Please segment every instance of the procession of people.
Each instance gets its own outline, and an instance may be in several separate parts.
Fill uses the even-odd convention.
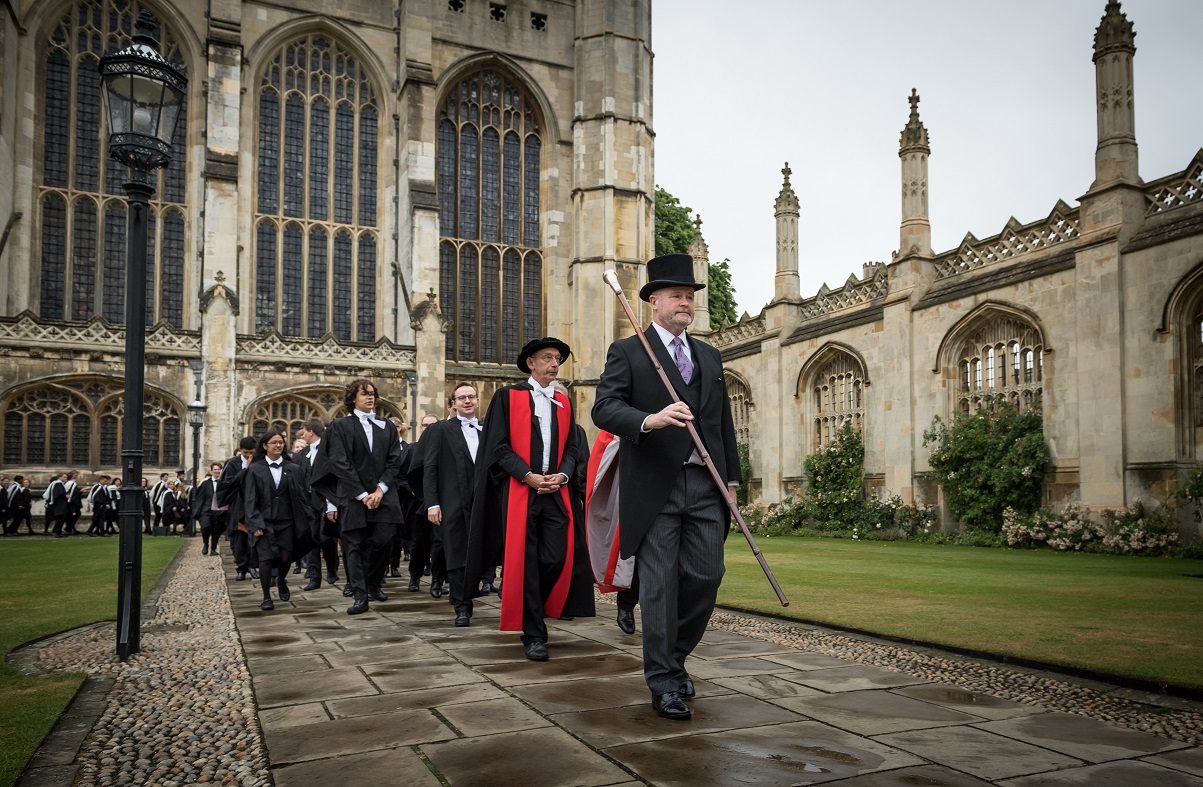
[[[342,417],[306,419],[294,435],[283,422],[241,440],[233,458],[212,463],[193,486],[181,471],[141,483],[143,532],[202,537],[201,556],[218,557],[226,547],[234,581],[258,580],[265,613],[291,598],[290,574],[304,572],[304,593],[341,587],[350,617],[388,600],[387,578],[407,579],[404,592],[419,592],[426,575],[430,597],[448,600],[454,628],[471,627],[475,599],[494,593],[500,596],[500,630],[516,633],[526,659],[543,663],[555,653],[546,620],[594,616],[594,587],[617,592],[617,628],[622,637],[636,634],[635,607],[640,608],[645,678],[656,714],[685,721],[696,690],[685,663],[706,629],[724,572],[723,549],[729,526],[729,496],[740,481],[731,408],[718,351],[688,335],[696,290],[692,257],[675,253],[650,260],[640,296],[651,307],[652,323],[610,346],[590,417],[601,433],[593,452],[559,372],[573,350],[556,336],[532,339],[523,346],[514,363],[526,380],[494,390],[485,414],[475,385],[456,381],[447,392],[445,417],[425,414],[419,439],[407,443],[402,422],[379,414],[380,392],[373,381],[359,377],[344,384]],[[105,537],[117,533],[121,491],[114,473],[81,487],[77,470],[65,470],[47,484],[42,534]],[[17,475],[0,478],[0,520],[4,535],[33,534],[30,479]],[[84,534],[77,527],[86,501],[93,517]]]

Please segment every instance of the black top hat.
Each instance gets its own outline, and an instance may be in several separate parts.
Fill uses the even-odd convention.
[[[569,346],[559,339],[552,337],[544,337],[529,341],[525,344],[517,358],[516,364],[520,371],[527,374],[531,372],[526,363],[530,356],[539,350],[548,347],[553,347],[559,350],[562,362],[566,361],[571,354]]]
[[[696,291],[706,287],[706,283],[699,283],[694,279],[694,260],[689,254],[669,254],[652,259],[646,264],[649,280],[640,290],[640,298],[646,302],[652,293],[662,288],[682,286],[691,287]]]

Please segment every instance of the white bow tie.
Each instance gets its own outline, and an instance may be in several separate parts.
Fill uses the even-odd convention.
[[[479,420],[476,418],[467,419],[463,418],[460,418],[461,422],[465,427],[469,427],[479,429]]]
[[[558,407],[563,407],[563,405],[555,399],[555,391],[554,387],[543,388],[536,385],[532,385],[534,392],[545,397],[554,405]]]

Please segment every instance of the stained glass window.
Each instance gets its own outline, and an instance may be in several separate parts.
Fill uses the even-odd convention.
[[[40,261],[39,314],[45,319],[86,320],[98,314],[113,323],[124,323],[125,195],[121,186],[128,178],[128,169],[105,155],[107,135],[98,65],[101,55],[130,45],[133,21],[144,6],[128,0],[86,0],[67,10],[50,30],[42,63],[40,110],[44,124],[37,170],[40,231],[34,235],[41,245],[34,257]],[[177,127],[170,167],[151,173],[151,184],[155,187],[148,224],[151,256],[168,269],[165,282],[184,281],[187,228],[182,212],[187,163],[187,121],[185,104]],[[161,318],[179,329],[184,322],[182,289],[173,290],[148,281],[147,321],[152,324]],[[163,25],[160,32],[160,50],[167,59],[180,64],[182,58],[172,28]]]
[[[1043,348],[1039,333],[1033,326],[1015,317],[1002,315],[983,321],[962,344],[957,362],[959,369],[965,370],[958,375],[957,412],[969,413],[1006,404],[1025,410],[1042,408],[1042,388]],[[1014,372],[1008,376],[1007,369]]]
[[[541,252],[541,124],[535,102],[517,81],[495,69],[473,72],[450,88],[440,108],[436,160],[440,223],[440,307],[456,326],[448,338],[447,359],[467,362],[508,363],[526,340],[543,335],[543,268]]]
[[[258,219],[275,218],[270,224],[258,223],[254,264],[256,287],[256,329],[261,332],[276,329],[284,335],[318,338],[331,331],[340,341],[375,341],[376,331],[378,235],[361,230],[377,224],[379,115],[373,86],[358,66],[353,55],[329,37],[316,32],[282,45],[264,64],[258,87]],[[262,236],[269,231],[275,235],[271,244]]]

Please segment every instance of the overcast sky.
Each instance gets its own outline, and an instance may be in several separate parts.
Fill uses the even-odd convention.
[[[910,89],[918,89],[920,116],[930,135],[929,202],[933,249],[938,253],[957,247],[968,231],[980,239],[998,234],[1012,215],[1023,224],[1047,217],[1059,198],[1074,207],[1093,179],[1096,130],[1093,37],[1107,0],[765,0],[737,3],[721,0],[653,0],[655,181],[701,215],[712,262],[730,257],[739,310],[754,315],[772,298],[775,263],[774,201],[782,185],[782,163],[789,161],[799,208],[801,295],[811,298],[824,282],[834,289],[869,261],[888,261],[898,245],[901,212],[899,138],[908,118]],[[1123,0],[1121,8],[1135,27],[1135,109],[1141,175],[1147,182],[1184,169],[1203,144],[1203,87],[1198,60],[1203,30],[1203,0]]]

